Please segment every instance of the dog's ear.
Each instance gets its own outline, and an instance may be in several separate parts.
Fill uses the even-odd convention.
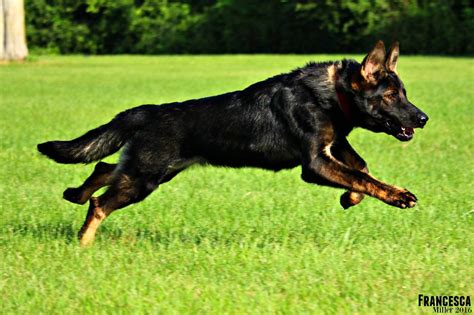
[[[381,74],[384,72],[384,68],[385,56],[386,55],[384,43],[380,39],[375,45],[371,52],[365,57],[362,63],[361,74],[365,81],[371,84],[377,84],[377,81],[381,78]]]
[[[388,71],[395,72],[396,74],[396,70],[399,54],[399,42],[394,42],[391,46],[385,63],[385,67],[386,67]]]

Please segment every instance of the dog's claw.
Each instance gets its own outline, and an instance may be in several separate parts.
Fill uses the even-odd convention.
[[[412,193],[405,189],[403,189],[397,191],[393,193],[391,202],[388,202],[391,204],[395,206],[403,209],[408,208],[412,208],[416,205],[417,197]]]

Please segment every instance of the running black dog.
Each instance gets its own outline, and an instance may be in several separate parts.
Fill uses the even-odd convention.
[[[282,74],[252,85],[243,90],[206,98],[162,105],[143,105],[118,114],[112,121],[70,141],[51,141],[37,145],[39,151],[59,163],[89,163],[114,153],[124,146],[120,162],[116,165],[99,162],[91,176],[79,188],[68,188],[64,193],[64,198],[74,203],[83,204],[90,199],[90,207],[84,224],[79,234],[82,246],[93,241],[97,227],[111,212],[142,200],[160,185],[169,181],[188,166],[195,163],[234,167],[257,167],[275,171],[302,166],[302,180],[306,182],[348,189],[341,197],[341,205],[345,208],[358,204],[366,194],[399,208],[413,207],[418,199],[411,192],[382,182],[369,175],[366,163],[352,148],[345,138],[355,126],[378,132],[385,132],[402,141],[408,141],[413,137],[414,129],[425,125],[429,117],[407,100],[406,91],[396,71],[399,48],[396,42],[387,54],[383,42],[379,41],[361,64],[353,60],[309,64],[286,74]],[[91,195],[102,186],[110,186],[104,194],[96,198]]]

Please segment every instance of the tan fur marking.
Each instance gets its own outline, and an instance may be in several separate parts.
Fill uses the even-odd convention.
[[[331,148],[333,144],[333,142],[330,142],[329,144],[324,147],[323,152],[326,156],[330,157],[332,160],[337,161],[332,155],[331,150]]]
[[[107,217],[107,213],[103,209],[98,206],[98,198],[91,198],[90,203],[90,207],[87,214],[86,219],[79,233],[80,244],[82,248],[90,245],[93,243],[97,229],[103,220]]]
[[[379,189],[376,189],[374,192],[375,195],[379,197],[378,198],[383,200],[387,200],[387,191]]]
[[[81,237],[80,239],[80,243],[81,247],[85,247],[91,245],[95,238],[96,231],[100,224],[103,220],[104,219],[98,216],[93,216],[84,232]]]
[[[355,192],[350,192],[349,197],[349,201],[351,205],[355,205],[361,202],[364,197],[364,194]]]
[[[331,85],[335,84],[335,83],[336,66],[332,65],[328,67],[327,72],[328,77],[327,78],[327,83],[331,84]]]

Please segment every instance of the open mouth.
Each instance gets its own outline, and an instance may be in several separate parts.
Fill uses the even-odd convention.
[[[414,128],[408,127],[396,126],[390,123],[391,122],[386,122],[386,124],[390,131],[390,134],[394,136],[396,138],[401,141],[408,141],[412,139],[415,133]]]
[[[396,137],[396,138],[402,141],[408,141],[412,139],[414,134],[414,128],[406,127],[400,127],[400,129],[398,133],[393,135]]]

